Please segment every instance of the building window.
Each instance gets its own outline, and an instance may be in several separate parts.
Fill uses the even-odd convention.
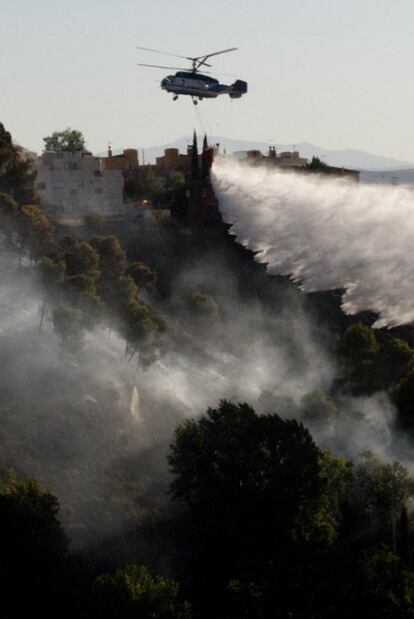
[[[99,188],[95,189],[95,194],[101,195],[103,192],[102,188]]]
[[[69,191],[69,195],[73,196],[77,196],[77,189],[70,189]]]

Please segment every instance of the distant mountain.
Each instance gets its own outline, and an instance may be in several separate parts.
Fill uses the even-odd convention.
[[[341,167],[365,170],[393,170],[414,168],[414,163],[406,161],[376,155],[355,149],[335,150],[328,150],[309,143],[300,143],[294,145],[295,150],[298,150],[303,157],[310,159],[315,155],[330,165]],[[216,136],[208,138],[210,143],[219,143],[221,148],[230,154],[253,149],[267,153],[269,144],[263,142],[239,140]],[[165,145],[145,148],[145,163],[155,163],[155,158],[163,154],[165,148],[178,148],[181,152],[185,152],[188,144],[192,144],[192,136],[185,136]],[[293,144],[277,144],[276,148],[278,152],[293,150]],[[202,144],[202,136],[199,136],[199,144]],[[140,148],[140,158],[142,162],[142,152]]]

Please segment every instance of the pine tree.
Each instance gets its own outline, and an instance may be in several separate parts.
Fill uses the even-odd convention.
[[[192,180],[198,180],[200,175],[199,172],[198,149],[197,138],[196,132],[194,129],[193,138],[193,142],[191,154],[192,155],[191,168],[191,176]]]
[[[207,140],[207,136],[205,133],[203,142],[202,163],[202,178],[207,178],[209,177],[210,167],[210,157],[209,148]]]
[[[31,162],[24,155],[24,150],[13,144],[11,134],[7,131],[2,123],[0,123],[0,192],[10,195],[20,205],[37,203],[37,199],[35,194],[34,185],[36,174],[32,169]]]

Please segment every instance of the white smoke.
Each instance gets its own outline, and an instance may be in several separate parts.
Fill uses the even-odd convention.
[[[347,314],[355,314],[363,310],[374,310],[379,317],[374,327],[394,326],[414,322],[414,194],[408,189],[396,187],[381,187],[355,184],[345,179],[323,178],[319,175],[307,175],[276,171],[263,166],[253,167],[220,158],[214,165],[212,177],[216,193],[225,222],[232,224],[231,232],[239,242],[257,253],[256,258],[259,262],[267,263],[269,272],[288,275],[307,292],[345,288],[342,307]]]

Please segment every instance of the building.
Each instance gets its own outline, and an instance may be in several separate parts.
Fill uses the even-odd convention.
[[[158,171],[166,172],[175,171],[180,171],[186,174],[191,168],[191,152],[192,146],[187,146],[187,154],[181,154],[177,148],[169,148],[164,150],[164,155],[156,158],[156,167]]]
[[[236,154],[238,159],[254,165],[265,165],[263,164],[284,168],[303,168],[307,166],[308,159],[300,157],[299,151],[285,151],[277,154],[275,146],[270,146],[267,157],[259,150],[240,151]]]
[[[102,159],[86,151],[80,152],[46,152],[35,161],[35,167],[37,171],[37,183],[36,187],[46,211],[78,217],[91,212],[100,213],[104,215],[115,215],[122,212],[124,183],[122,170],[117,168],[107,168]]]
[[[284,151],[278,154],[274,146],[270,146],[267,157],[259,150],[240,151],[236,153],[236,158],[250,165],[264,165],[282,169],[306,173],[316,173],[338,177],[345,177],[352,181],[359,182],[360,173],[359,171],[327,165],[315,156],[310,163],[306,158],[300,157],[299,151]]]
[[[108,156],[103,159],[104,169],[113,170],[131,171],[139,169],[139,165],[138,150],[130,148],[123,150],[122,154],[114,155],[113,156],[111,147],[109,145],[108,152]]]
[[[283,151],[278,155],[274,146],[270,146],[268,155],[267,160],[268,163],[283,168],[304,168],[308,163],[307,159],[300,156],[299,152],[295,150],[291,151]]]

